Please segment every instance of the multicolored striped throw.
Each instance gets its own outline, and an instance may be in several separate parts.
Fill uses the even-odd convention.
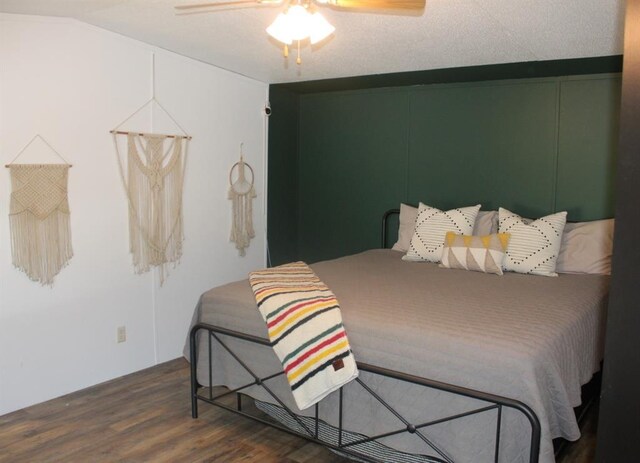
[[[298,407],[302,410],[320,401],[326,396],[357,377],[358,371],[344,328],[338,302],[334,294],[314,273],[304,262],[297,262],[250,273],[249,280],[256,299],[258,308],[268,327],[268,334],[274,350],[282,364]]]

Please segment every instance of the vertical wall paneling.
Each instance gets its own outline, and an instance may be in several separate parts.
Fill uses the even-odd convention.
[[[612,175],[615,162],[619,76],[612,74],[427,85],[331,92],[301,93],[295,110],[298,120],[298,182],[294,196],[300,202],[297,211],[284,211],[282,204],[272,203],[270,212],[297,218],[297,256],[291,257],[292,246],[272,245],[272,255],[281,261],[302,258],[312,261],[353,253],[379,245],[379,221],[383,212],[403,201],[416,204],[420,201],[443,208],[482,203],[485,210],[506,207],[533,218],[559,210],[569,210],[569,220],[589,220],[612,216],[613,192]],[[294,190],[271,181],[270,189],[275,195],[289,194]],[[279,179],[274,171],[270,171],[272,180]]]
[[[539,216],[552,212],[555,183],[551,174],[555,168],[555,129],[556,82],[528,82],[490,83],[422,87],[411,91],[410,123],[411,127],[408,200],[413,203],[421,201],[440,208],[448,208],[482,203],[484,209],[495,209],[502,206],[530,216]]]
[[[270,250],[276,250],[270,255],[271,265],[277,265],[296,260],[298,252],[298,140],[298,97],[295,93],[276,87],[271,87],[269,94],[269,99],[273,114],[269,118],[269,158],[268,233],[268,244]]]
[[[569,211],[569,217],[586,217],[597,219],[613,216],[614,198],[614,181],[618,136],[620,93],[621,79],[616,76],[605,76],[601,77],[561,80],[560,85],[560,124],[558,153],[558,185],[556,209]],[[612,153],[604,157],[603,153]]]
[[[299,257],[311,262],[378,247],[380,211],[396,206],[404,199],[407,167],[407,134],[406,89],[307,95],[300,96],[299,161]]]
[[[152,279],[159,340],[158,361],[163,362],[179,356],[185,339],[186,325],[201,293],[219,283],[245,278],[248,272],[265,264],[264,182],[265,163],[264,154],[264,103],[267,97],[267,88],[265,84],[227,72],[222,72],[217,68],[173,54],[157,54],[156,59],[156,92],[161,102],[186,131],[194,135],[189,148],[184,195],[184,220],[185,236],[182,259],[163,286],[159,286],[157,275]],[[255,169],[254,187],[258,196],[253,201],[253,219],[256,238],[252,239],[245,257],[239,257],[234,245],[229,240],[232,211],[228,198],[229,170],[239,159],[241,141],[245,160]],[[159,110],[154,115],[154,130],[161,132],[178,130]]]

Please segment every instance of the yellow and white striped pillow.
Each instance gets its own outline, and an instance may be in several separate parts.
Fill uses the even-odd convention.
[[[510,233],[499,233],[482,236],[464,235],[448,232],[445,237],[442,259],[440,266],[446,268],[461,269],[503,275],[502,267],[503,261],[510,237]]]

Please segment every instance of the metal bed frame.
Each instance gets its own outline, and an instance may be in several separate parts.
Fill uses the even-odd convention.
[[[338,435],[337,442],[330,442],[320,439],[319,430],[322,422],[319,418],[320,403],[316,404],[311,427],[286,405],[284,401],[269,387],[269,381],[285,373],[281,370],[260,378],[221,337],[233,338],[271,348],[270,340],[208,324],[200,323],[192,327],[190,335],[191,386],[192,418],[198,418],[198,406],[200,401],[216,406],[302,438],[361,461],[376,463],[386,463],[382,460],[359,452],[356,447],[382,438],[405,433],[412,435],[423,441],[434,454],[422,455],[428,461],[440,463],[455,463],[444,450],[430,440],[423,430],[435,425],[461,419],[473,415],[493,412],[495,416],[494,461],[499,462],[503,407],[509,408],[521,413],[529,421],[531,428],[529,447],[529,463],[538,463],[541,431],[539,419],[531,408],[522,402],[504,397],[399,372],[356,361],[358,370],[404,382],[482,401],[487,405],[449,416],[426,420],[419,423],[411,423],[360,378],[338,390]],[[355,383],[370,395],[385,409],[392,413],[402,424],[400,428],[377,435],[347,440],[343,425],[343,421],[346,411],[344,389]],[[254,379],[248,383],[230,390],[214,395],[212,384],[212,355],[213,341],[217,342]],[[241,392],[252,386],[260,386],[304,431],[299,432],[278,423],[247,412],[243,410]],[[210,388],[205,387],[197,382],[198,335],[206,332],[208,355],[208,376]],[[390,215],[399,213],[399,209],[391,209],[384,214],[382,222],[382,246],[386,248],[387,222]],[[236,394],[236,407],[220,402],[223,398]]]

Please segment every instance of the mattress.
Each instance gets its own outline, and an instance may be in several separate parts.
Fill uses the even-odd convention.
[[[522,401],[534,410],[541,422],[542,434],[540,463],[554,462],[552,439],[558,437],[576,441],[580,435],[573,408],[580,404],[580,388],[599,370],[602,354],[609,276],[564,274],[554,278],[507,273],[503,276],[440,268],[437,264],[402,261],[402,253],[391,250],[372,250],[360,254],[314,264],[312,268],[337,296],[355,358],[359,361],[402,372],[495,394]],[[267,338],[266,327],[257,310],[249,282],[245,280],[214,288],[202,295],[193,320]],[[419,423],[484,405],[477,401],[361,373],[361,377],[411,422]],[[454,461],[479,463],[493,460],[494,417],[487,413],[428,428],[427,432],[433,442],[442,446]],[[402,427],[397,418],[377,406],[376,401],[355,385],[344,393],[353,412],[344,422],[347,429],[369,435],[385,432]],[[529,424],[514,412],[504,411],[500,461],[514,463],[528,461]],[[264,376],[282,369],[272,350],[230,338],[226,342],[240,353],[249,366]],[[214,353],[213,384],[235,387],[249,382],[251,378],[225,351],[215,348]],[[431,453],[421,440],[407,434],[381,440],[386,445],[413,453]],[[336,393],[323,400],[321,417],[334,425],[338,419],[331,410]],[[204,355],[198,357],[198,377],[201,384],[209,385]],[[283,378],[276,378],[271,386],[286,397],[288,386]],[[247,391],[258,400],[274,401],[256,386]],[[287,405],[295,409],[294,400],[286,398]]]

